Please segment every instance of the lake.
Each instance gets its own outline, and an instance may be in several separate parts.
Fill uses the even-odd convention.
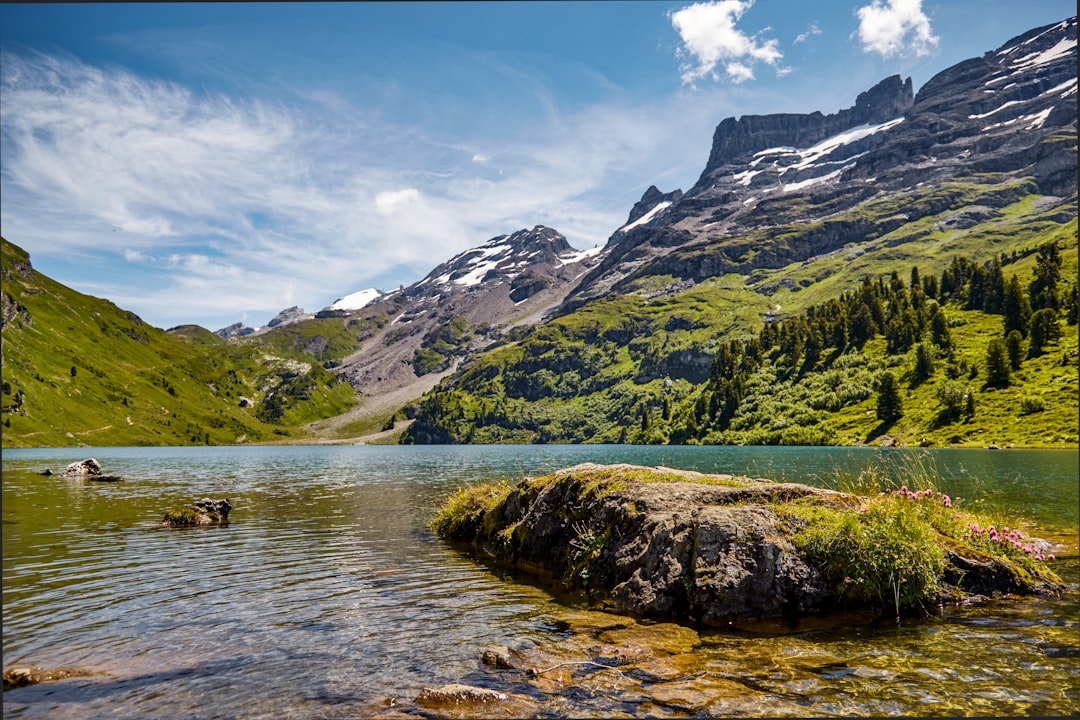
[[[1075,715],[1080,713],[1080,607],[1078,452],[1074,450],[887,450],[864,448],[764,448],[600,446],[448,446],[424,447],[267,446],[208,448],[106,448],[5,450],[3,454],[3,667],[81,668],[91,675],[4,692],[4,718],[360,718],[408,705],[421,689],[458,681],[517,693],[524,685],[515,673],[488,671],[478,660],[485,647],[545,648],[556,654],[594,642],[584,628],[600,615],[543,583],[490,566],[442,543],[426,526],[433,512],[454,489],[476,480],[515,479],[582,462],[628,462],[837,486],[869,465],[883,467],[901,481],[922,468],[942,476],[938,487],[973,509],[1017,515],[1023,530],[1059,543],[1055,569],[1070,586],[1064,596],[934,609],[928,617],[908,619],[825,618],[792,625],[757,625],[702,631],[677,683],[635,682],[584,667],[565,690],[533,698],[547,716],[826,715]],[[158,524],[163,513],[203,497],[228,497],[234,506],[228,528],[169,529]],[[93,456],[121,483],[91,483],[38,473]]]

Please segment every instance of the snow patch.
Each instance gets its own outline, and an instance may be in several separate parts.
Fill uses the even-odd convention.
[[[373,288],[368,288],[351,294],[338,299],[327,308],[329,310],[358,310],[362,308],[381,297],[382,293]]]
[[[902,117],[876,125],[865,125],[854,128],[826,139],[807,149],[800,151],[801,161],[793,167],[801,169],[813,164],[820,158],[830,153],[837,148],[857,141],[869,136],[889,129],[904,121]]]
[[[1024,117],[1029,118],[1033,121],[1025,128],[1029,130],[1041,128],[1048,116],[1054,108],[1050,107],[1038,113]]]
[[[644,224],[650,221],[672,204],[670,200],[659,203],[638,219],[619,228],[616,232],[626,232],[633,228]]]
[[[558,259],[560,266],[576,263],[598,255],[604,252],[604,248],[599,246],[583,251],[576,251],[572,253],[561,256]]]
[[[1052,47],[1044,51],[1027,55],[1013,61],[1012,66],[1025,69],[1049,63],[1066,56],[1075,51],[1078,41],[1074,38],[1066,38],[1059,41]]]
[[[968,119],[980,119],[985,118],[997,113],[1006,108],[1015,105],[1023,104],[1023,101],[1008,101],[993,110],[980,114],[973,114],[968,116]]]
[[[765,171],[761,170],[747,170],[733,175],[733,179],[738,183],[745,186],[749,186],[754,176]],[[757,159],[754,163],[759,162]]]
[[[1024,128],[1028,130],[1040,128],[1048,117],[1053,108],[1051,107],[1037,113],[1020,116],[1011,120],[995,123],[982,128],[983,132],[1006,126],[1025,122],[1030,123]]]
[[[880,124],[858,126],[825,139],[808,148],[800,149],[789,147],[775,147],[756,152],[749,166],[754,167],[772,156],[771,167],[784,175],[790,172],[815,167],[824,169],[829,166],[844,165],[839,169],[810,179],[784,184],[783,191],[787,192],[799,189],[834,178],[853,161],[865,153],[857,153],[839,160],[822,160],[837,149],[893,127],[904,121],[904,117],[900,117]],[[741,184],[748,186],[753,176],[765,170],[747,170],[734,175],[734,179]],[[795,161],[781,166],[779,161],[785,156]]]
[[[842,172],[842,168],[827,174],[792,183],[783,184],[783,192],[789,192],[802,189],[818,183],[827,181],[836,178]]]

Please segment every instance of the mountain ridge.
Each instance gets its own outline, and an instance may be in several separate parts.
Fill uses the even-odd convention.
[[[675,427],[669,417],[685,418],[700,401],[714,414],[711,398],[726,392],[736,414],[739,394],[715,384],[717,355],[737,339],[753,338],[771,323],[795,321],[824,301],[859,291],[860,283],[910,271],[939,277],[955,262],[1014,264],[1015,273],[1033,272],[1035,248],[1055,246],[1076,274],[1076,18],[1022,33],[995,50],[939,72],[912,97],[912,86],[894,75],[859,96],[855,107],[830,114],[751,116],[721,120],[702,176],[689,191],[664,193],[652,186],[608,240],[602,260],[581,279],[549,320],[510,348],[500,348],[462,368],[425,396],[418,418],[403,439],[410,442],[567,442],[674,441],[705,436]],[[943,316],[979,328],[984,337],[964,338],[962,354],[947,357],[949,373],[979,372],[984,361],[978,344],[994,336],[995,313],[968,307],[966,284],[942,299]],[[821,430],[833,415],[846,427],[860,427],[850,413],[874,396],[863,374],[861,390],[824,416],[818,409],[802,417],[817,429],[791,436],[814,442],[864,442],[873,440],[876,421],[858,431]],[[918,401],[924,435],[969,445],[998,421],[984,418],[952,436],[933,431],[932,394],[926,384],[910,389]],[[867,344],[871,359],[843,361],[872,367],[910,361],[912,343]],[[1040,354],[1038,371],[1071,388],[1052,402],[1076,407],[1075,373],[1059,378]],[[827,373],[853,349],[844,342],[810,364],[809,374]],[[1076,443],[1076,428],[1049,432],[1050,442]],[[1075,350],[1075,328],[1062,339],[1065,355]],[[882,306],[903,315],[903,300],[898,296]],[[800,343],[811,341],[796,321],[793,337]],[[885,314],[874,317],[876,338],[884,331]],[[993,414],[1003,411],[997,397],[987,388]],[[921,431],[918,424],[902,433],[907,443]],[[762,432],[744,437],[773,438],[789,437]],[[715,433],[710,442],[740,441]],[[804,378],[790,378],[796,393]],[[651,413],[653,433],[644,431]]]

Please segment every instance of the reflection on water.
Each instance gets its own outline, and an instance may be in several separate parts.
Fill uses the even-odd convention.
[[[537,649],[557,658],[591,651],[602,631],[580,619],[596,615],[528,580],[475,561],[447,547],[425,528],[432,511],[453,488],[476,479],[517,478],[584,461],[633,462],[828,484],[884,458],[902,478],[911,459],[864,449],[575,447],[311,448],[166,448],[5,451],[3,461],[3,666],[79,667],[95,675],[9,691],[4,696],[4,718],[367,717],[391,698],[412,699],[422,688],[461,681],[533,695],[543,715],[677,715],[690,713],[768,715],[1076,714],[1080,709],[1080,649],[1077,601],[1077,454],[1069,451],[939,451],[919,454],[918,462],[944,474],[942,490],[1024,515],[1026,523],[1063,544],[1058,569],[1072,585],[1066,597],[978,607],[945,608],[920,621],[889,622],[817,620],[791,626],[734,627],[724,632],[702,632],[693,650],[658,659],[637,674],[578,671],[561,691],[546,696],[513,672],[491,673],[479,664],[480,651],[492,645]],[[234,506],[228,527],[173,530],[156,523],[165,511],[204,496],[228,497]],[[36,474],[91,454],[126,482],[99,485]]]

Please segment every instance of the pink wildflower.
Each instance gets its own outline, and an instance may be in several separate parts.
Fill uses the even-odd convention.
[[[951,508],[952,504],[951,499],[946,493],[944,496],[943,494],[943,503],[946,508]]]

